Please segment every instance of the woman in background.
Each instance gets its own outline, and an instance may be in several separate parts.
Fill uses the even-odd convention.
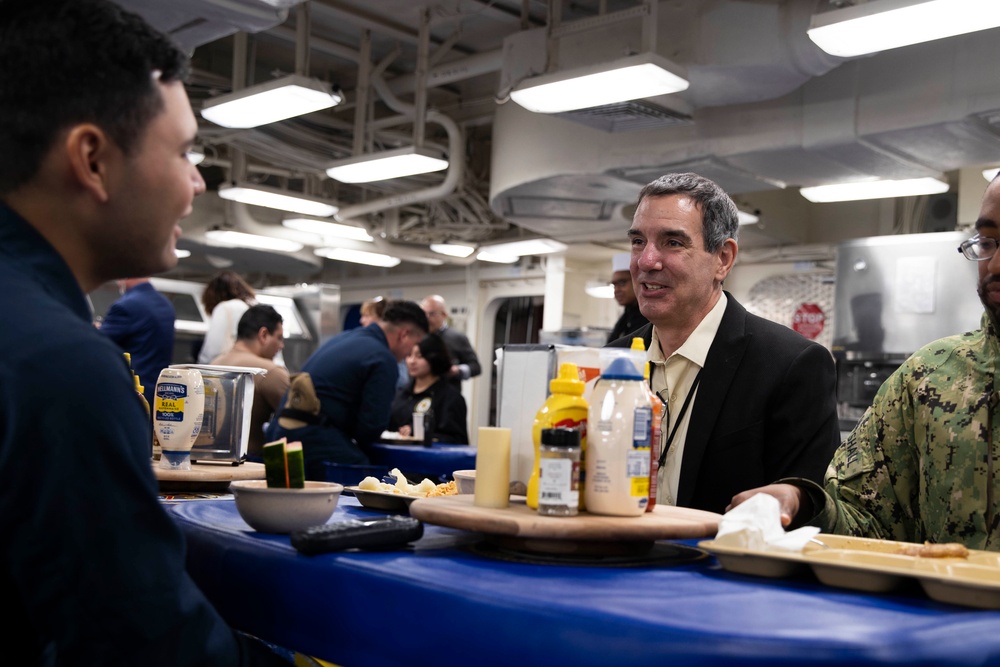
[[[379,296],[373,299],[367,300],[362,303],[360,307],[360,325],[364,327],[374,322],[380,321],[385,310],[387,302],[383,297]]]
[[[202,303],[210,317],[209,324],[202,347],[198,355],[198,364],[210,364],[214,358],[229,351],[235,342],[238,324],[242,316],[250,306],[256,304],[256,295],[254,290],[236,271],[226,270],[218,273],[206,284],[202,296]],[[280,362],[276,357],[275,362]]]
[[[466,402],[460,391],[444,379],[451,367],[452,360],[444,342],[437,334],[429,334],[415,346],[406,360],[410,381],[406,386],[398,390],[392,406],[389,429],[405,436],[412,435],[413,413],[424,414],[426,439],[443,443],[468,444]]]

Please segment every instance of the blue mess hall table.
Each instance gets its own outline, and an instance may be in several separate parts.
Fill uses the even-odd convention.
[[[434,443],[430,446],[387,443],[372,444],[370,455],[371,463],[378,466],[383,466],[388,470],[397,468],[411,476],[425,476],[440,482],[450,478],[454,470],[468,470],[475,469],[476,448],[472,446]]]
[[[640,665],[1000,665],[1000,612],[975,610],[933,602],[918,593],[872,595],[825,587],[812,579],[764,579],[725,572],[710,558],[679,565],[604,567],[523,563],[485,555],[474,548],[480,535],[425,524],[425,536],[411,548],[397,551],[347,552],[310,557],[297,554],[286,536],[259,534],[244,524],[230,498],[166,504],[188,541],[188,569],[198,584],[231,625],[282,646],[348,667],[433,665],[526,667]],[[331,521],[381,514],[361,508],[353,497],[343,496]]]

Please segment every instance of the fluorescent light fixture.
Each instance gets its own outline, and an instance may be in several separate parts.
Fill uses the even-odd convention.
[[[288,228],[325,237],[349,239],[369,242],[373,242],[373,237],[363,228],[340,224],[303,218],[289,218],[282,221],[282,225]]]
[[[175,256],[179,259],[187,258],[191,256],[191,251],[184,249],[179,249],[175,248],[174,250]]]
[[[517,255],[500,253],[487,250],[482,250],[477,253],[476,258],[478,260],[496,263],[510,264],[515,263],[521,258]]]
[[[936,194],[947,192],[950,187],[947,183],[935,178],[928,177],[923,178],[900,180],[880,180],[844,183],[800,188],[800,192],[807,200],[818,203],[875,199]]]
[[[465,258],[472,254],[475,250],[475,247],[458,244],[444,243],[432,243],[429,248],[434,252],[452,257]]]
[[[403,148],[356,156],[333,162],[326,171],[329,177],[344,183],[364,183],[398,178],[418,174],[440,171],[446,169],[449,165],[448,161],[441,158],[439,153],[428,149],[409,146]]]
[[[211,99],[204,104],[200,114],[208,120],[227,128],[250,128],[309,113],[334,106],[343,101],[343,96],[336,92],[326,83],[299,75],[291,75],[249,87]]]
[[[266,207],[320,217],[330,217],[338,211],[338,207],[322,200],[299,194],[292,194],[286,191],[261,186],[237,185],[227,185],[219,188],[218,194],[221,198],[247,204]]]
[[[551,239],[539,238],[489,245],[482,248],[477,258],[481,258],[482,252],[503,256],[511,256],[518,257],[522,256],[552,253],[566,251],[567,245]]]
[[[396,266],[402,261],[399,258],[383,254],[357,250],[343,248],[329,247],[322,247],[314,250],[314,252],[317,256],[324,257],[329,259],[389,268]]]
[[[203,150],[198,148],[192,148],[186,153],[186,157],[192,165],[197,165],[204,161],[205,157],[205,154]]]
[[[738,221],[739,225],[746,225],[755,224],[759,222],[759,217],[758,215],[741,210],[738,210]]]
[[[206,238],[214,242],[231,246],[283,252],[297,252],[303,248],[303,244],[288,239],[252,234],[230,230],[210,230],[205,233]]]
[[[666,59],[654,53],[643,53],[593,65],[545,74],[522,81],[510,94],[511,99],[528,110],[541,113],[556,113],[673,93],[687,89],[689,84],[678,67]]]
[[[872,0],[867,2],[813,15],[807,34],[811,40],[827,53],[841,57],[852,57],[1000,26],[1000,4],[994,0]]]
[[[590,281],[585,286],[585,292],[591,297],[603,299],[610,299],[614,298],[614,287],[606,282]]]
[[[984,169],[982,172],[984,179],[990,182],[1000,173],[1000,168],[994,167],[990,167],[992,168]]]

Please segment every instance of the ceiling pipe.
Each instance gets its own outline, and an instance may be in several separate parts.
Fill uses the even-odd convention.
[[[340,220],[346,220],[393,208],[444,197],[455,192],[464,175],[464,137],[461,129],[454,120],[432,109],[427,109],[425,115],[425,121],[436,123],[444,128],[448,136],[449,166],[445,178],[439,185],[411,192],[396,194],[370,201],[342,208],[335,217]],[[414,104],[407,104],[395,96],[380,74],[374,74],[371,78],[371,84],[387,106],[398,113],[411,118],[420,117]]]

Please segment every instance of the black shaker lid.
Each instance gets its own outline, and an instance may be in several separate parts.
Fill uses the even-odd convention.
[[[550,446],[565,447],[581,447],[581,434],[579,429],[566,427],[557,427],[556,428],[542,429],[540,443]]]

